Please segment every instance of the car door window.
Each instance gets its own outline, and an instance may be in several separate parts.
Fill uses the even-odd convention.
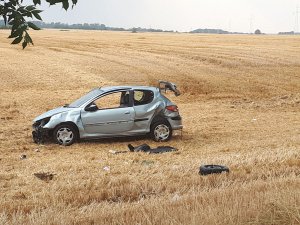
[[[99,110],[104,109],[109,109],[120,108],[129,107],[129,91],[124,91],[120,92],[115,92],[104,96],[94,101],[94,104],[96,104]]]
[[[152,102],[154,97],[154,93],[152,91],[148,90],[135,90],[134,93],[134,104],[135,106],[148,104]]]

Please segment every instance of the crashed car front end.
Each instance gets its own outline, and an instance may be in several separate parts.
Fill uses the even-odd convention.
[[[32,126],[33,131],[32,132],[33,141],[36,143],[42,143],[51,137],[51,129],[43,127],[50,121],[51,117],[47,117],[47,118],[42,119],[34,122]]]
[[[43,143],[46,141],[51,139],[53,135],[53,131],[56,127],[57,126],[62,123],[70,123],[74,124],[78,127],[79,131],[82,131],[83,129],[80,119],[80,108],[70,108],[66,106],[64,107],[60,107],[56,109],[47,112],[34,119],[32,127],[33,129],[32,133],[33,141],[36,143]]]

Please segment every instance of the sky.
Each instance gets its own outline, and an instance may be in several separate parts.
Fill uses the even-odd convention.
[[[280,31],[300,31],[300,26],[296,27],[297,4],[299,7],[299,25],[300,23],[300,0],[78,0],[78,4],[71,10],[67,11],[63,10],[61,5],[49,7],[46,2],[40,7],[45,11],[41,14],[45,22],[82,23],[99,23],[107,26],[129,28],[135,27],[152,28],[179,31],[189,31],[200,28],[215,28],[238,32],[254,32],[255,29],[259,29],[265,33],[277,33]],[[26,0],[25,3],[31,1]]]

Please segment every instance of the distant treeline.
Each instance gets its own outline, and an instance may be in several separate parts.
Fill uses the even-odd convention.
[[[150,29],[138,27],[136,28],[124,29],[126,28],[109,27],[103,24],[95,23],[90,24],[86,23],[80,24],[69,24],[57,22],[46,23],[41,21],[33,21],[34,23],[35,24],[41,28],[61,29],[75,29],[90,30],[94,30],[121,31],[140,32],[175,32],[172,30],[168,30],[156,29],[150,28]],[[0,20],[0,28],[6,28],[3,20]]]
[[[190,32],[191,33],[196,33],[213,34],[251,34],[249,33],[233,32],[226,31],[221,29],[197,29]],[[299,35],[300,33],[296,33],[293,31],[289,32],[279,32],[278,35]]]
[[[232,32],[227,31],[220,29],[197,29],[190,32],[191,33],[198,33],[213,34],[244,34],[246,33]]]
[[[106,27],[104,24],[100,24],[96,23],[90,24],[86,23],[80,24],[67,24],[58,22],[54,23],[55,22],[47,23],[39,21],[34,21],[35,24],[41,28],[61,29],[74,29],[93,30],[102,30],[121,31],[126,31],[124,30],[126,29],[122,28]]]
[[[300,33],[297,33],[293,31],[289,31],[291,32],[280,32],[277,34],[282,35],[300,35]]]
[[[66,30],[71,29],[93,30],[97,30],[118,31],[127,31],[135,33],[138,32],[175,32],[172,30],[164,30],[160,29],[146,28],[136,27],[128,29],[122,28],[113,27],[109,27],[103,24],[96,23],[88,24],[90,23],[76,24],[69,24],[57,22],[55,24],[54,22],[48,23],[43,22],[39,21],[33,21],[35,24],[41,28],[62,29]],[[215,34],[248,34],[250,33],[232,32],[227,31],[220,29],[197,29],[189,32],[190,33]],[[289,32],[281,32],[277,33],[280,35],[299,35],[300,33],[296,33],[293,31]],[[10,26],[5,26],[4,21],[0,19],[0,29],[10,29]]]

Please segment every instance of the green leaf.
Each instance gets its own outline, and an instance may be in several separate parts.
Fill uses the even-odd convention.
[[[37,8],[34,7],[36,6],[31,5],[29,6],[28,7],[27,5],[26,10],[31,11]]]
[[[14,30],[12,30],[11,35],[10,34],[9,38],[13,38],[19,36],[23,36],[24,31],[26,30],[28,26],[26,26],[28,25],[22,22],[16,21],[14,25],[12,26],[14,27],[18,27]]]
[[[23,49],[25,49],[28,43],[27,43],[25,40],[22,44]]]
[[[12,33],[8,38],[15,38],[19,36],[20,35],[16,32]]]
[[[73,5],[72,6],[72,10],[77,3],[77,0],[72,0]]]
[[[69,7],[69,3],[68,0],[67,1],[63,1],[62,4],[63,4],[63,8],[67,11]]]
[[[38,10],[36,9],[31,12],[40,13],[44,11],[42,10]]]
[[[35,23],[29,22],[28,22],[28,26],[34,30],[39,30],[41,29],[34,24]]]
[[[22,41],[23,37],[21,36],[17,37],[11,44],[18,44]]]
[[[64,1],[69,1],[67,0],[47,0],[45,1],[51,4],[49,5],[54,5],[58,3],[60,3]]]
[[[35,30],[40,30],[40,28],[31,22],[27,22],[27,18],[30,17],[38,20],[42,20],[40,14],[43,10],[37,10],[36,5],[41,5],[42,0],[32,0],[32,5],[27,5],[24,0],[0,0],[0,17],[3,17],[5,25],[9,24],[11,31],[9,38],[14,38],[12,44],[17,44],[22,42],[23,49],[27,47],[30,44],[34,44],[30,36],[27,32],[28,28]],[[72,4],[72,9],[78,2],[78,0],[43,0],[46,2],[50,3],[50,5],[61,4],[66,11],[70,8],[70,4]],[[21,6],[23,2],[24,6]]]
[[[35,11],[32,11],[32,13],[36,19],[41,20],[42,20],[41,16],[40,16],[38,11],[37,10],[33,10]]]
[[[19,24],[17,23],[13,23],[12,28],[11,27],[12,32],[16,30],[18,28]]]
[[[33,18],[32,17],[32,13],[28,11],[28,12],[24,14],[25,16]]]
[[[33,46],[33,42],[29,34],[26,32],[25,37],[24,37],[26,42],[29,43],[31,43]]]
[[[39,4],[40,6],[41,2],[40,0],[33,0],[34,5],[35,5]]]
[[[6,15],[3,15],[3,17],[5,25],[7,24],[7,19]]]

